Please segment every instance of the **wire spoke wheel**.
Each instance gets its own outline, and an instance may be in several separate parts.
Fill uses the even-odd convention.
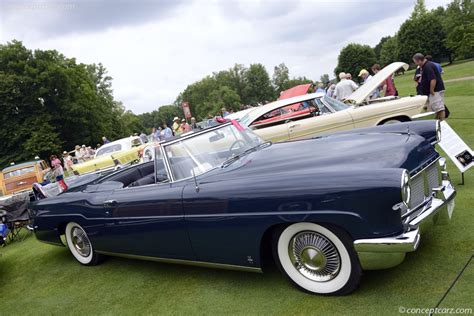
[[[296,234],[290,241],[288,252],[291,261],[300,274],[313,281],[322,282],[328,281],[336,277],[340,269],[340,255],[333,243],[321,234],[314,232],[307,231]]]
[[[78,227],[74,227],[71,232],[71,236],[72,242],[75,248],[80,255],[84,257],[88,257],[90,255],[91,251],[91,244],[87,236],[84,231],[80,228]]]

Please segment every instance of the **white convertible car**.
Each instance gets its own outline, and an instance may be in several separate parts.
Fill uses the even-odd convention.
[[[327,96],[322,93],[313,93],[273,102],[256,108],[239,116],[235,115],[243,125],[248,126],[264,139],[277,142],[282,141],[307,138],[324,134],[356,128],[368,127],[385,124],[414,120],[432,113],[424,113],[427,101],[427,96],[391,97],[386,97],[370,100],[369,96],[382,84],[385,79],[401,68],[408,69],[408,64],[397,62],[389,65],[373,76],[371,80],[359,88],[343,103]]]

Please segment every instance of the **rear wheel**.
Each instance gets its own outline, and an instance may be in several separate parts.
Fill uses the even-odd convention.
[[[95,265],[100,262],[101,256],[95,252],[93,247],[84,229],[78,224],[74,222],[71,222],[67,224],[65,231],[65,235],[68,247],[73,255],[81,264],[86,265]]]
[[[293,224],[278,232],[274,239],[274,251],[275,259],[281,271],[299,288],[314,294],[339,295],[347,294],[355,290],[359,283],[362,273],[358,258],[352,246],[352,239],[343,231],[336,228],[328,228],[312,223],[303,222]]]

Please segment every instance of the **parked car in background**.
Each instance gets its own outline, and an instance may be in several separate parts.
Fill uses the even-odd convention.
[[[37,182],[42,183],[46,173],[50,171],[50,168],[44,160],[35,160],[33,161],[25,162],[17,164],[13,164],[10,166],[3,169],[0,174],[0,190],[3,195],[8,195],[19,192],[31,190],[33,183]]]
[[[80,175],[88,173],[108,170],[112,170],[118,166],[123,166],[139,159],[141,150],[145,147],[145,145],[139,136],[133,136],[114,141],[104,145],[97,149],[93,159],[77,164],[72,165],[72,168],[75,175]]]
[[[393,97],[381,98],[373,100],[368,99],[375,89],[388,77],[400,68],[409,67],[403,63],[393,63],[378,73],[368,82],[355,91],[344,103],[334,99],[322,93],[306,94],[277,101],[258,107],[240,117],[240,122],[254,130],[256,134],[267,140],[280,141],[302,139],[330,133],[364,127],[411,121],[424,116],[427,96]]]
[[[455,192],[446,170],[445,161],[432,146],[441,139],[438,121],[422,121],[381,126],[299,141],[276,143],[266,142],[235,120],[203,130],[189,132],[179,137],[161,142],[153,161],[135,165],[76,186],[57,196],[36,201],[31,204],[36,237],[42,242],[67,246],[74,257],[83,265],[98,264],[104,254],[168,262],[253,271],[260,271],[265,262],[274,260],[284,274],[299,288],[317,294],[345,294],[355,290],[364,270],[391,268],[401,263],[408,252],[416,251],[419,245],[422,225],[449,219],[453,213]]]

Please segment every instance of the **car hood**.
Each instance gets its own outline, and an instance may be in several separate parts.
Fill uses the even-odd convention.
[[[263,175],[283,171],[313,171],[317,169],[324,171],[339,171],[361,169],[373,170],[384,168],[403,168],[409,170],[412,174],[422,165],[435,159],[438,155],[433,146],[424,138],[416,134],[404,133],[367,133],[356,136],[352,135],[337,135],[298,141],[278,143],[249,155],[233,167],[234,171],[242,176],[259,174]]]
[[[281,92],[280,96],[279,96],[278,100],[282,100],[297,96],[303,95],[308,93],[308,90],[311,88],[312,84],[301,84]]]
[[[401,68],[408,71],[408,64],[401,62],[395,62],[385,67],[375,75],[367,82],[354,91],[346,100],[347,101],[354,104],[360,104],[370,96],[376,88],[378,88],[388,77],[392,75]]]

